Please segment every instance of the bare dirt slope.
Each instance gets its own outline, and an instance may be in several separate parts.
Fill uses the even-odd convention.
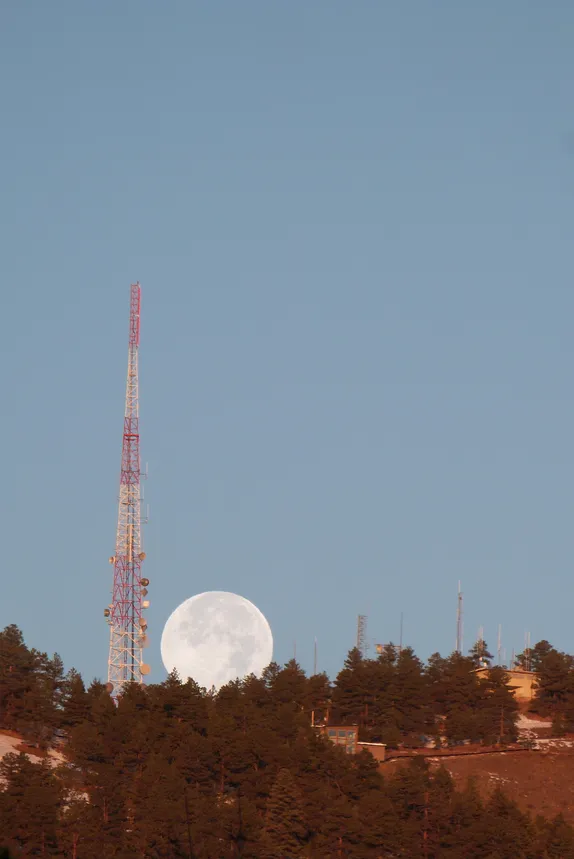
[[[548,751],[535,751],[523,753],[499,753],[427,759],[432,767],[444,766],[451,774],[458,788],[463,789],[469,777],[475,777],[481,794],[485,797],[498,786],[525,811],[533,815],[540,814],[550,818],[561,812],[570,823],[574,825],[574,753],[566,746],[563,750],[556,742],[548,746]],[[405,764],[404,760],[392,760],[380,767],[383,774],[389,774]]]

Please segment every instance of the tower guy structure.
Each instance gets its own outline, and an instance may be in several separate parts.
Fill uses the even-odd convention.
[[[107,688],[114,698],[120,696],[124,684],[131,681],[142,683],[150,668],[143,662],[142,651],[148,644],[144,611],[149,605],[147,598],[149,580],[141,575],[145,554],[142,550],[141,525],[141,480],[138,385],[138,357],[140,330],[141,286],[137,283],[130,286],[130,311],[128,365],[122,451],[118,517],[115,553],[109,560],[114,567],[112,601],[104,612],[110,628]]]

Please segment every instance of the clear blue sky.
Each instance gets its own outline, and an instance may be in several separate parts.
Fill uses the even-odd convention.
[[[128,284],[139,278],[143,291],[141,370],[142,458],[149,463],[146,573],[151,580],[152,679],[163,678],[158,644],[165,619],[181,600],[206,589],[232,590],[256,602],[273,626],[278,661],[290,659],[295,639],[300,662],[310,669],[316,634],[320,667],[334,674],[354,640],[357,613],[368,613],[371,640],[398,640],[400,611],[405,613],[404,639],[422,656],[454,646],[457,579],[465,592],[465,643],[469,647],[481,623],[491,647],[502,622],[504,647],[522,649],[525,630],[574,652],[574,278],[572,268],[574,208],[574,4],[559,0],[484,0],[204,2],[13,0],[0,8],[1,123],[0,154],[2,445],[0,512],[3,581],[0,624],[18,623],[30,644],[60,654],[89,678],[105,675],[108,643],[103,611],[110,598],[127,348]]]

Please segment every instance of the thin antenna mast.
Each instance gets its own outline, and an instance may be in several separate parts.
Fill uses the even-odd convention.
[[[365,657],[368,648],[366,632],[367,628],[367,615],[358,615],[356,648],[360,651],[362,656]]]
[[[497,652],[497,660],[499,667],[502,663],[502,658],[501,660],[502,652],[502,627],[500,623],[498,629]]]
[[[110,628],[107,689],[116,700],[126,683],[132,681],[143,683],[144,677],[151,669],[143,662],[141,649],[147,645],[147,623],[141,611],[150,605],[144,598],[147,594],[148,579],[141,577],[141,566],[146,554],[142,551],[140,502],[141,498],[141,473],[139,441],[138,350],[139,350],[141,293],[140,284],[136,283],[130,287],[130,316],[128,362],[121,468],[119,503],[115,554],[109,559],[114,568],[112,602],[105,612]]]
[[[461,583],[459,580],[458,585],[457,607],[456,624],[456,652],[462,655],[463,645],[463,595],[461,589]]]

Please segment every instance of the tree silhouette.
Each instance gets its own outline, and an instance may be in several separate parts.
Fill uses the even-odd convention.
[[[292,775],[288,769],[280,769],[268,799],[266,816],[261,840],[262,844],[261,859],[297,859],[304,856],[304,845],[306,841],[308,832],[304,815],[302,798]]]

